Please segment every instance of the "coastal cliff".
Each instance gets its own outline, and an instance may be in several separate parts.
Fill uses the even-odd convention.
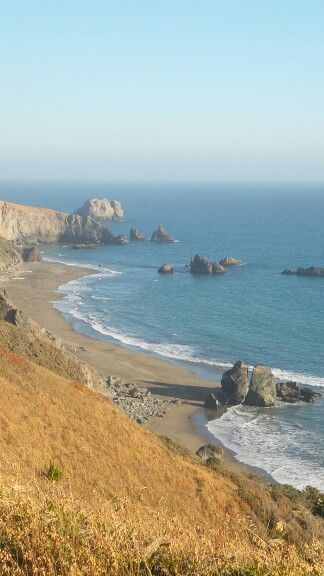
[[[118,244],[118,236],[111,235],[113,238],[107,236],[107,229],[89,216],[83,216],[76,214],[71,214],[50,209],[13,204],[5,201],[0,201],[0,236],[5,239],[18,244],[51,243],[61,242],[72,243],[109,243]]]

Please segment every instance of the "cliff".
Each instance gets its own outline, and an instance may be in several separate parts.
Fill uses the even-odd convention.
[[[44,208],[32,207],[9,203],[5,201],[0,201],[0,236],[10,241],[21,244],[42,243],[69,242],[75,242],[96,243],[100,241],[103,228],[102,226],[90,218],[78,215],[66,213]]]

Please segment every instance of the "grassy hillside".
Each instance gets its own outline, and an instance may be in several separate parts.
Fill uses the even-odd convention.
[[[222,466],[216,469],[204,467],[193,459],[183,456],[177,447],[158,438],[144,428],[130,421],[105,399],[82,385],[64,378],[3,347],[0,351],[0,475],[0,574],[41,575],[111,574],[198,575],[225,574],[233,576],[322,574],[319,540],[323,537],[323,523],[319,517],[314,516],[304,497],[295,491],[293,497],[283,489],[267,487],[261,480],[234,473]]]

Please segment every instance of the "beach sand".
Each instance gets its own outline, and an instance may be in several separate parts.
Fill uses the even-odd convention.
[[[169,437],[194,453],[202,445],[210,441],[217,442],[205,426],[208,414],[203,408],[204,399],[210,391],[220,384],[216,382],[203,379],[188,369],[171,362],[146,353],[132,351],[117,344],[88,336],[74,330],[71,324],[54,308],[52,303],[63,297],[57,290],[59,286],[73,280],[92,273],[89,269],[69,266],[59,263],[44,262],[27,264],[14,276],[6,279],[5,285],[10,298],[42,326],[52,331],[61,339],[63,344],[71,350],[82,360],[93,366],[106,377],[110,375],[117,376],[150,389],[151,393],[163,398],[172,399],[177,398],[182,402],[175,404],[171,404],[164,418],[151,418],[146,427],[156,434]],[[229,451],[225,450],[224,458],[235,468],[257,471],[263,475],[263,471],[255,469],[237,461]],[[209,413],[209,418],[217,415]]]

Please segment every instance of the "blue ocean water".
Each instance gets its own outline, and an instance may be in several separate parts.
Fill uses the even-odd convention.
[[[324,279],[280,275],[284,267],[324,265],[324,186],[280,186],[124,185],[44,183],[25,184],[3,183],[0,187],[0,196],[8,200],[69,211],[78,208],[86,198],[99,195],[121,200],[125,210],[124,222],[108,224],[114,232],[129,234],[130,227],[137,226],[148,237],[161,222],[179,242],[160,246],[149,241],[131,243],[127,246],[103,246],[93,250],[73,250],[68,247],[48,246],[43,248],[45,258],[89,266],[90,275],[60,288],[66,297],[55,305],[78,329],[100,338],[112,339],[124,345],[143,350],[186,364],[208,378],[218,379],[223,370],[239,358],[249,365],[268,364],[279,379],[292,379],[304,384],[324,387],[324,320],[323,305]],[[208,424],[209,430],[236,454],[237,458],[265,469],[277,480],[301,487],[310,484],[324,489],[324,404],[322,400],[315,405],[279,406],[273,409],[232,408],[220,419]],[[241,259],[245,265],[230,269],[227,275],[211,277],[192,276],[185,267],[196,252],[214,260],[231,255]],[[157,267],[168,261],[176,268],[172,276],[157,275]]]

